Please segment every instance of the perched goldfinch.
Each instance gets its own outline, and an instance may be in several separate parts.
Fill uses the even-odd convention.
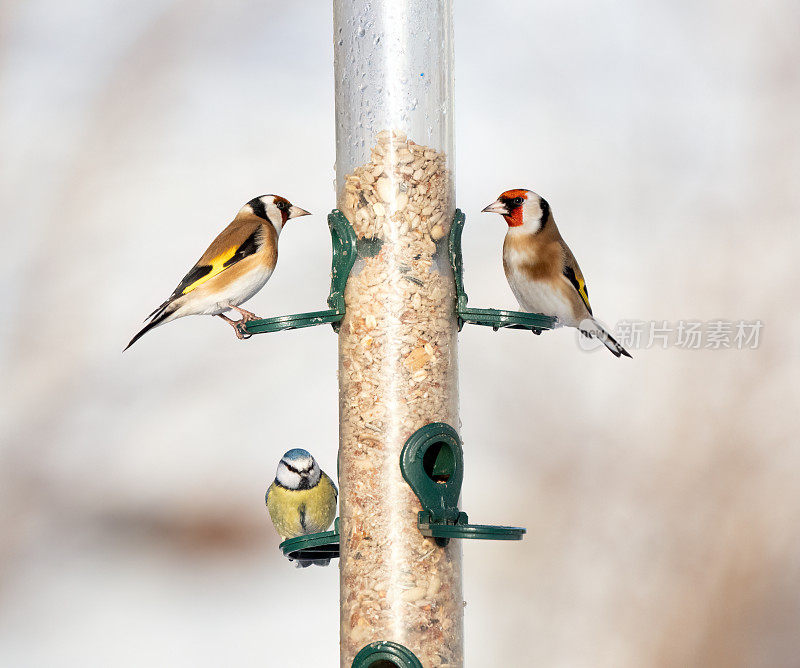
[[[284,454],[278,465],[275,479],[268,489],[266,495],[266,503],[272,522],[282,540],[308,534],[326,531],[336,517],[338,491],[334,483],[320,468],[318,464],[309,452],[295,447]],[[313,563],[320,565],[328,565],[330,560],[312,562],[298,559],[298,567],[305,567]]]
[[[508,225],[503,247],[503,264],[507,280],[522,310],[556,317],[559,324],[578,328],[585,336],[598,338],[616,357],[632,357],[593,316],[588,297],[588,290],[577,261],[560,234],[547,201],[534,192],[526,189],[514,189],[502,193],[497,200],[481,211],[502,215]]]
[[[282,197],[270,194],[252,199],[240,209],[233,221],[218,235],[195,265],[186,275],[169,298],[148,316],[148,322],[131,340],[125,350],[151,329],[184,316],[203,314],[218,316],[233,326],[238,338],[247,338],[243,324],[258,317],[254,314],[238,307],[258,292],[267,283],[275,268],[278,255],[278,239],[283,227],[289,219],[310,214]],[[232,320],[223,314],[232,309],[242,316],[240,320]]]

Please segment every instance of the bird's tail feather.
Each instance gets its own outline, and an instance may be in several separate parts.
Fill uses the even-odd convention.
[[[151,319],[163,313],[170,304],[172,300],[167,300],[159,306],[144,319],[144,323]]]
[[[581,326],[580,330],[583,334],[589,337],[594,337],[598,339],[618,358],[621,356],[632,357],[596,319],[592,318],[590,322],[592,323],[592,327],[586,329]]]
[[[129,348],[139,339],[150,330],[172,319],[171,317],[175,312],[176,308],[170,308],[171,302],[168,301],[160,306],[149,316],[149,322],[138,332],[134,336],[125,348],[123,352]]]

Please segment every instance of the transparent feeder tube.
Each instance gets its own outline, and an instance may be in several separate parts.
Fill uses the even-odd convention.
[[[339,476],[340,490],[341,666],[349,668],[357,651],[375,640],[399,642],[415,653],[424,666],[463,666],[463,606],[459,541],[440,547],[416,528],[420,503],[400,473],[400,454],[407,438],[426,423],[443,421],[459,429],[454,280],[448,260],[447,239],[454,211],[452,0],[334,0],[334,40],[336,95],[337,201],[358,236],[359,254],[345,290],[346,312],[339,334],[340,432]]]

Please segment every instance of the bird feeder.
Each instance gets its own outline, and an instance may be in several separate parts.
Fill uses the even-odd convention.
[[[417,520],[423,505],[404,479],[399,464],[404,444],[415,431],[434,421],[458,425],[456,338],[458,329],[455,283],[446,245],[454,212],[452,0],[334,0],[334,44],[336,119],[336,178],[338,206],[355,229],[358,253],[345,290],[346,311],[339,332],[340,439],[339,462],[340,508],[340,666],[350,668],[359,654],[374,643],[391,642],[408,650],[418,663],[404,663],[389,657],[381,665],[461,666],[463,662],[463,608],[460,542],[454,541],[443,547],[419,531]]]
[[[340,515],[332,530],[285,540],[279,548],[290,559],[323,563],[340,557],[340,667],[463,667],[463,605],[460,539],[520,540],[525,528],[472,524],[459,506],[465,456],[458,433],[457,334],[465,323],[538,332],[554,327],[554,319],[538,314],[468,307],[464,288],[461,244],[464,216],[454,205],[452,0],[333,0],[336,121],[336,186],[338,207],[328,218],[333,244],[332,277],[328,310],[248,322],[246,332],[253,334],[330,323],[339,334],[340,441],[338,462]]]

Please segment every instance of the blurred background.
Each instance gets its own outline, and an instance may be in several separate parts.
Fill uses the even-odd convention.
[[[793,308],[800,208],[800,11],[794,2],[461,1],[456,6],[457,201],[468,217],[464,240],[467,286],[472,306],[515,307],[499,263],[504,223],[478,211],[508,187],[530,187],[546,197],[589,282],[594,310],[604,321],[762,321],[757,349],[648,347],[646,334],[632,361],[580,350],[571,330],[541,335],[467,327],[460,336],[461,400],[467,471],[462,502],[473,521],[527,526],[523,543],[465,543],[466,652],[470,666],[797,666],[800,653],[800,519],[797,315]],[[264,316],[323,308],[328,289],[331,248],[325,218],[335,201],[331,10],[328,2],[116,0],[5,0],[0,7],[0,213],[3,253],[0,310],[0,664],[7,666],[334,666],[338,656],[338,574],[336,568],[296,570],[281,556],[262,501],[280,455],[291,446],[308,447],[332,474],[337,448],[336,338],[327,326],[237,341],[228,326],[211,318],[186,318],[150,334],[123,356],[122,347],[242,204],[263,192],[278,192],[317,215],[294,222],[281,237],[281,261],[269,285],[246,306]]]

